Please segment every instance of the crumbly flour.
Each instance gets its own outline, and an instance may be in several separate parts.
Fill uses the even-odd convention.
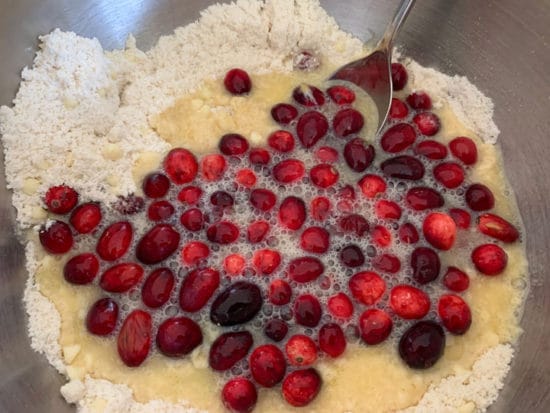
[[[105,52],[96,39],[87,39],[57,30],[40,38],[41,44],[32,68],[23,69],[21,86],[12,107],[0,107],[0,133],[2,137],[8,186],[12,191],[19,227],[22,232],[43,222],[46,216],[41,199],[48,187],[59,184],[60,177],[87,199],[109,203],[119,195],[136,191],[132,168],[137,163],[160,158],[170,147],[149,126],[148,119],[173,104],[177,98],[196,89],[204,79],[221,77],[228,69],[237,66],[256,74],[277,71],[288,72],[292,70],[293,56],[301,50],[308,50],[337,66],[363,55],[365,50],[361,41],[341,31],[316,0],[240,0],[229,5],[215,5],[204,11],[199,21],[176,30],[173,35],[162,37],[153,49],[145,53],[136,48],[134,39],[130,37],[124,50]],[[405,412],[483,411],[496,399],[513,356],[513,348],[508,345],[499,345],[486,352],[470,370],[447,378],[440,383],[434,383],[417,406],[409,408]],[[429,89],[436,107],[447,101],[460,121],[486,141],[495,142],[499,132],[492,120],[493,103],[464,77],[446,75],[403,58],[410,72],[413,89]],[[68,402],[76,404],[82,412],[100,411],[113,412],[193,412],[197,410],[183,404],[175,405],[156,400],[145,404],[135,402],[128,386],[88,377],[83,381],[72,381],[62,387],[61,392]],[[33,348],[44,355],[62,373],[66,372],[58,342],[60,318],[53,304],[40,293],[34,279],[38,253],[29,241],[26,251],[29,276],[24,298],[29,316],[29,334]]]

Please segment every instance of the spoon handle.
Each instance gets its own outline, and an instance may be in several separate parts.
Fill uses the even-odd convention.
[[[393,41],[399,31],[407,16],[415,2],[415,0],[402,0],[396,12],[391,21],[386,28],[384,33],[377,46],[376,50],[384,50],[388,51],[388,55],[391,56],[391,49],[393,45]]]

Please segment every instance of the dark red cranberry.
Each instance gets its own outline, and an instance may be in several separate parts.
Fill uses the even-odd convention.
[[[317,111],[311,111],[303,114],[299,119],[296,129],[298,137],[305,148],[309,148],[313,146],[322,138],[326,135],[329,125],[325,116]]]
[[[236,156],[244,154],[248,150],[249,146],[248,142],[242,135],[233,133],[231,134],[227,134],[222,137],[219,144],[219,148],[221,152],[225,155],[232,156]]]
[[[415,92],[411,94],[406,98],[407,102],[413,109],[420,110],[428,110],[432,108],[432,104],[431,99],[427,93],[421,91]]]
[[[328,188],[334,185],[338,181],[339,177],[339,173],[337,169],[331,165],[327,164],[321,164],[313,167],[310,171],[310,179],[313,184],[318,187],[323,189]]]
[[[147,357],[149,353],[151,345],[152,327],[152,319],[149,313],[142,310],[133,310],[126,318],[119,332],[117,340],[117,347],[118,353],[122,361],[129,367],[136,367],[142,364]]]
[[[328,249],[330,244],[329,240],[330,236],[328,231],[323,228],[319,227],[310,227],[305,230],[301,235],[300,240],[300,245],[303,250],[308,252],[317,253],[325,253]]]
[[[325,97],[322,91],[316,87],[310,85],[302,84],[294,89],[292,95],[295,101],[300,104],[307,107],[322,106],[325,102]]]
[[[463,271],[455,267],[451,267],[448,268],[443,280],[444,285],[450,290],[456,292],[462,292],[468,289],[470,280],[467,274]]]
[[[397,220],[401,218],[402,212],[400,207],[397,203],[393,201],[383,200],[378,200],[375,205],[375,212],[378,218],[388,220]]]
[[[255,189],[251,191],[249,199],[250,203],[256,208],[262,211],[266,212],[272,209],[275,205],[277,199],[275,194],[271,191],[266,189]]]
[[[83,253],[73,257],[65,264],[63,272],[64,272],[64,277],[69,283],[81,285],[87,284],[93,281],[99,270],[99,262],[96,256],[91,253]]]
[[[46,226],[42,226],[39,232],[39,239],[41,244],[45,250],[52,254],[63,254],[70,250],[73,245],[73,237],[69,226],[65,223],[61,221],[54,221]]]
[[[452,189],[456,188],[462,184],[464,180],[464,171],[461,166],[455,163],[451,162],[447,162],[437,165],[433,170],[433,174],[436,180],[442,184],[447,188]]]
[[[234,204],[234,200],[232,196],[228,193],[224,191],[216,191],[211,195],[210,200],[211,204],[216,207],[222,209],[226,209],[232,207]]]
[[[98,204],[90,202],[90,203],[81,204],[73,211],[70,218],[70,222],[77,232],[84,234],[90,233],[92,231],[98,226],[102,218],[101,210]]]
[[[290,286],[285,280],[277,279],[272,281],[269,287],[268,296],[270,302],[275,305],[284,305],[289,303],[292,295],[292,291]]]
[[[182,283],[179,297],[179,301],[181,309],[188,312],[196,312],[202,308],[210,298],[218,287],[220,281],[219,272],[211,268],[202,268],[191,271],[187,274]]]
[[[361,237],[369,231],[369,225],[367,221],[362,215],[356,214],[350,214],[339,219],[338,224],[339,229],[344,232],[353,234],[358,237]]]
[[[355,138],[345,145],[343,154],[347,164],[354,172],[363,172],[371,165],[375,155],[375,151],[373,146],[368,144],[361,138]]]
[[[317,298],[310,294],[304,294],[297,297],[294,302],[293,308],[296,321],[299,324],[308,327],[313,327],[317,326],[320,320],[322,313],[321,306]]]
[[[242,377],[238,377],[230,380],[225,384],[222,390],[222,400],[225,407],[229,410],[236,413],[250,413],[255,407],[257,400],[257,392],[255,386],[250,380]]]
[[[304,283],[312,281],[317,279],[324,271],[324,266],[322,262],[318,259],[313,257],[301,257],[293,259],[289,262],[288,267],[288,276],[293,280],[299,283]]]
[[[403,151],[412,145],[416,139],[416,133],[413,127],[406,123],[398,123],[387,130],[382,136],[380,143],[384,151],[391,153],[397,153]]]
[[[170,224],[158,224],[151,229],[141,238],[136,247],[136,256],[142,263],[151,265],[161,262],[172,255],[178,247],[180,239],[180,234]]]
[[[117,303],[110,298],[102,298],[95,302],[89,310],[86,320],[86,326],[89,332],[96,335],[104,336],[113,332],[116,326],[119,311]]]
[[[386,340],[389,336],[393,327],[393,323],[389,315],[385,311],[378,309],[369,309],[362,313],[359,319],[359,327],[362,341],[370,345],[376,345]]]
[[[193,232],[201,230],[203,227],[204,222],[204,218],[203,214],[200,209],[196,208],[191,208],[183,213],[180,218],[180,221],[183,226],[190,231],[194,231]]]
[[[252,346],[253,342],[252,335],[247,331],[241,331],[239,332],[231,332],[220,335],[211,345],[209,355],[209,364],[211,368],[217,371],[224,371],[229,369],[235,365],[236,363],[244,358]]]
[[[287,125],[295,119],[296,119],[298,115],[298,111],[294,106],[285,103],[281,103],[274,106],[271,111],[272,118],[278,123],[283,125]]]
[[[56,214],[65,214],[69,212],[77,205],[78,201],[78,193],[74,189],[70,187],[65,185],[57,186],[49,188],[45,195],[44,200],[49,211]]]
[[[442,144],[436,141],[432,140],[425,140],[418,143],[415,148],[415,154],[424,156],[429,159],[435,160],[439,160],[444,159],[447,155],[447,148]]]
[[[466,137],[458,137],[454,139],[448,144],[453,155],[467,165],[473,165],[477,160],[477,149],[475,144],[470,138]]]
[[[269,230],[270,226],[267,221],[260,220],[251,223],[248,227],[247,232],[247,240],[251,243],[258,243],[264,240]]]
[[[145,305],[152,308],[158,308],[165,304],[169,299],[175,283],[175,278],[173,272],[168,268],[157,268],[148,277],[144,283],[142,289],[142,300]]]
[[[167,176],[159,172],[155,172],[150,174],[146,176],[143,182],[143,191],[146,196],[150,198],[161,198],[165,196],[168,192],[170,186],[170,182]]]
[[[264,334],[269,338],[276,342],[280,342],[284,339],[288,332],[288,326],[286,322],[282,320],[278,319],[273,319],[268,321],[264,329]]]
[[[271,157],[268,151],[264,149],[259,148],[255,148],[250,150],[249,157],[249,161],[254,165],[267,165],[270,161]]]
[[[345,351],[346,347],[346,341],[344,333],[339,325],[335,323],[329,323],[322,326],[319,331],[318,340],[320,349],[324,352],[330,356],[334,358],[338,357]]]
[[[297,407],[302,407],[308,405],[316,397],[320,390],[322,383],[321,377],[314,368],[309,368],[304,370],[297,370],[290,373],[283,382],[282,389],[283,396],[290,405]]]
[[[265,387],[273,387],[283,379],[286,371],[286,363],[283,352],[277,347],[270,344],[258,346],[251,354],[249,362],[251,374],[257,383]]]
[[[469,213],[466,211],[462,209],[456,208],[452,208],[449,210],[449,214],[455,222],[456,226],[459,228],[464,229],[468,229],[470,225],[471,221],[471,217]]]
[[[273,149],[279,152],[284,153],[289,152],[293,150],[295,145],[295,140],[293,136],[290,132],[283,130],[278,130],[270,134],[268,138],[268,145]]]
[[[385,253],[377,256],[373,258],[371,262],[374,268],[379,271],[393,274],[398,272],[401,267],[401,263],[398,257],[392,254]]]
[[[252,86],[250,78],[247,72],[239,68],[235,68],[227,72],[227,73],[224,79],[224,83],[225,87],[229,93],[236,95],[248,94],[251,90]]]
[[[339,258],[343,265],[350,268],[355,268],[360,266],[364,264],[365,258],[363,253],[360,248],[356,245],[348,245],[341,250],[339,254]]]
[[[143,276],[144,270],[140,265],[133,263],[119,263],[109,268],[102,274],[99,285],[105,291],[116,293],[122,293],[128,291],[139,283]]]
[[[409,113],[409,110],[407,106],[404,102],[399,99],[395,98],[392,98],[390,109],[388,115],[389,119],[403,119],[407,117]]]
[[[166,220],[172,216],[175,211],[174,206],[169,202],[165,200],[160,200],[162,201],[157,201],[150,204],[148,210],[147,214],[149,219],[153,221],[157,221]]]
[[[347,109],[343,109],[335,114],[333,120],[332,125],[334,132],[337,137],[344,138],[352,134],[356,134],[363,128],[364,124],[364,119],[361,113],[354,109],[349,108]]]
[[[337,85],[329,88],[327,92],[332,101],[339,105],[345,105],[353,103],[355,101],[356,97],[355,93],[350,89],[343,86]]]
[[[238,281],[229,286],[219,294],[211,305],[210,314],[210,319],[214,324],[222,326],[231,326],[245,323],[253,319],[260,310],[263,302],[260,289],[256,285],[249,282],[242,281]]]
[[[403,155],[388,159],[381,164],[381,168],[384,174],[390,177],[409,180],[420,180],[424,175],[425,170],[423,164],[415,158],[407,155]]]
[[[273,177],[277,182],[285,184],[291,183],[295,182],[303,177],[305,173],[305,167],[303,162],[299,160],[295,159],[285,159],[274,166],[272,171]]]
[[[214,243],[223,244],[229,244],[235,242],[239,236],[239,230],[237,226],[230,222],[226,221],[221,221],[210,226],[207,230],[207,236],[208,240]]]
[[[402,242],[409,244],[413,244],[419,241],[419,236],[418,232],[416,228],[413,224],[409,223],[405,223],[400,227],[399,232],[399,237]]]
[[[399,353],[404,362],[410,367],[416,369],[426,369],[431,367],[440,359],[443,354],[445,345],[445,335],[443,330],[440,325],[432,321],[420,321],[415,324],[406,331],[401,338],[399,344]]]
[[[434,250],[426,247],[418,247],[412,252],[411,259],[411,265],[413,272],[413,277],[419,284],[426,284],[436,279],[439,275],[441,266],[439,256]]]
[[[466,202],[471,209],[475,211],[483,211],[493,209],[495,201],[494,196],[491,191],[488,187],[482,184],[473,184],[468,187],[466,192],[465,197]]]
[[[156,340],[157,347],[163,354],[169,357],[180,357],[188,354],[201,344],[203,340],[202,332],[198,324],[192,320],[186,317],[170,318],[161,323],[158,329]]]
[[[133,230],[131,224],[126,221],[121,221],[110,225],[109,227],[105,229],[98,241],[96,248],[97,252],[101,258],[107,261],[114,261],[122,257],[128,250],[133,237]]]
[[[286,228],[294,231],[300,229],[304,223],[306,218],[306,210],[304,201],[299,198],[291,196],[284,199],[281,203],[278,214],[279,221],[282,226]]]
[[[414,187],[409,190],[406,195],[406,202],[408,206],[415,210],[420,211],[428,209],[433,209],[441,207],[444,205],[444,199],[441,194],[433,189],[426,187]]]
[[[395,91],[399,91],[403,89],[406,85],[408,80],[408,75],[407,71],[404,66],[400,63],[391,63],[391,74],[393,89]]]

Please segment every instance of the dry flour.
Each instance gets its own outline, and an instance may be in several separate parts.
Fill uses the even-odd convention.
[[[305,49],[318,53],[321,59],[339,65],[362,55],[365,51],[361,41],[339,30],[334,20],[323,11],[316,0],[295,1],[291,0],[241,0],[229,5],[215,5],[204,11],[198,22],[176,30],[173,35],[162,37],[153,49],[145,53],[135,48],[135,42],[131,37],[125,50],[104,52],[98,41],[57,30],[41,38],[41,46],[32,68],[23,70],[21,86],[12,108],[0,107],[0,131],[3,143],[8,187],[13,190],[13,201],[21,231],[44,221],[46,214],[41,205],[41,198],[48,187],[59,184],[59,177],[89,199],[109,203],[118,195],[136,191],[131,169],[145,152],[163,154],[169,147],[149,126],[148,119],[169,106],[180,96],[197,88],[204,79],[221,77],[230,67],[239,66],[252,73],[292,70],[292,60],[296,52]],[[509,345],[498,345],[480,358],[473,369],[433,385],[417,406],[406,410],[411,412],[483,411],[495,400],[514,352]],[[413,87],[429,89],[437,106],[446,101],[464,124],[487,141],[494,142],[499,132],[492,120],[493,103],[464,77],[450,77],[404,58],[412,76]],[[72,381],[61,389],[68,402],[77,404],[80,411],[133,412],[195,412],[191,407],[155,401],[144,404],[135,402],[129,387],[87,377],[84,381]],[[52,303],[40,293],[33,276],[38,256],[33,244],[29,242],[26,248],[29,277],[24,299],[29,313],[29,333],[34,349],[45,354],[51,364],[62,373],[66,371],[58,341],[60,318]]]

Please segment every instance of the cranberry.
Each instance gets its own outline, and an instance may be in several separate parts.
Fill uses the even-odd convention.
[[[239,95],[248,94],[251,90],[252,86],[250,78],[247,72],[239,68],[235,68],[228,71],[224,79],[224,86],[228,92],[234,95]]]
[[[453,208],[448,211],[450,215],[453,219],[457,227],[463,229],[468,229],[470,225],[471,221],[471,217],[469,213],[466,211],[462,209],[457,208]]]
[[[282,391],[284,399],[291,405],[297,407],[302,407],[308,405],[317,395],[319,393],[322,382],[321,378],[315,369],[311,368],[303,370],[297,370],[290,373],[284,380],[282,386]]]
[[[359,246],[355,245],[350,245],[343,247],[339,254],[339,258],[343,265],[350,268],[355,268],[360,266],[364,264],[365,260],[364,255]]]
[[[311,201],[310,208],[310,215],[314,220],[323,222],[330,216],[331,210],[331,203],[329,199],[325,197],[316,197]]]
[[[110,298],[102,298],[94,303],[88,312],[86,320],[86,326],[89,332],[93,334],[103,336],[108,335],[114,331],[118,317],[119,310],[116,302]]]
[[[222,137],[219,144],[219,148],[222,154],[229,156],[236,156],[244,154],[249,148],[248,142],[242,135],[231,133],[232,134],[227,134]]]
[[[255,174],[252,170],[247,168],[248,169],[242,169],[237,172],[236,177],[236,182],[241,185],[247,188],[250,188],[254,186],[257,181],[257,178]]]
[[[400,63],[391,63],[391,76],[393,88],[394,91],[398,91],[402,90],[406,86],[408,78],[407,72],[404,66]]]
[[[268,297],[270,302],[275,305],[284,305],[289,303],[292,295],[292,291],[290,286],[285,280],[277,279],[272,281],[269,287]]]
[[[216,154],[211,154],[203,157],[201,161],[202,178],[206,181],[210,182],[217,181],[221,179],[226,170],[227,164],[225,159],[222,155]]]
[[[324,189],[332,186],[338,181],[339,175],[338,171],[331,165],[325,164],[321,164],[312,168],[310,172],[310,178],[312,183],[316,186]]]
[[[346,109],[343,109],[337,112],[334,116],[333,120],[332,125],[334,132],[337,137],[344,138],[352,134],[356,134],[363,128],[364,124],[364,119],[361,113],[354,109],[350,108]]]
[[[334,163],[338,161],[338,156],[339,158],[338,152],[333,148],[328,146],[325,146],[321,147],[315,151],[315,155],[316,159],[322,162],[327,163]]]
[[[296,119],[298,115],[298,111],[294,106],[285,103],[281,103],[274,106],[271,110],[271,114],[273,119],[280,124],[287,125],[295,119]]]
[[[287,159],[280,162],[274,166],[272,171],[274,179],[278,182],[285,184],[291,183],[301,179],[304,175],[305,171],[305,167],[302,161],[295,159]]]
[[[314,86],[302,84],[294,89],[292,94],[295,101],[300,104],[307,107],[320,106],[325,103],[325,97],[322,91]]]
[[[441,124],[440,120],[438,116],[431,112],[421,112],[414,116],[413,121],[416,125],[422,134],[426,136],[432,136],[436,134],[440,129]]]
[[[477,149],[475,144],[470,138],[464,137],[458,137],[454,139],[448,144],[453,155],[467,165],[473,165],[477,160]]]
[[[163,267],[153,270],[144,283],[142,289],[142,300],[145,305],[151,308],[158,308],[165,304],[169,299],[175,283],[175,278],[173,272],[168,268]]]
[[[330,356],[334,358],[338,357],[345,351],[346,347],[346,341],[344,333],[339,325],[334,323],[330,323],[322,326],[319,331],[319,346],[321,350]]]
[[[99,284],[101,288],[108,292],[121,293],[129,290],[140,282],[143,276],[144,270],[140,265],[133,263],[120,263],[108,268],[102,275]]]
[[[188,312],[196,312],[202,308],[210,298],[218,287],[220,281],[219,272],[211,268],[194,269],[186,275],[182,283],[179,297],[179,301],[181,309]]]
[[[262,305],[262,298],[260,288],[250,282],[238,281],[229,286],[219,294],[211,305],[210,314],[210,319],[214,324],[222,326],[231,326],[245,323],[253,319],[260,310]]]
[[[322,138],[326,135],[329,125],[325,116],[317,111],[311,111],[305,113],[299,118],[296,129],[298,137],[305,148],[309,148],[313,146]]]
[[[328,311],[335,317],[343,319],[349,319],[353,314],[353,305],[350,299],[346,294],[342,293],[337,293],[329,298],[327,304]]]
[[[198,164],[194,155],[188,150],[180,148],[176,148],[169,152],[164,161],[164,168],[168,176],[175,184],[180,185],[193,181],[197,174],[198,168]]]
[[[125,364],[130,367],[136,367],[142,364],[148,355],[151,346],[152,324],[151,316],[147,312],[140,310],[133,310],[127,317],[122,326],[118,336],[117,343],[118,352],[120,357]]]
[[[478,217],[478,227],[479,231],[486,235],[507,243],[515,242],[519,237],[519,232],[512,224],[499,216],[487,213],[488,214],[483,214]]]
[[[377,245],[381,247],[387,247],[391,244],[392,238],[390,231],[385,227],[381,225],[377,225],[372,229],[371,235],[373,242]]]
[[[447,294],[440,297],[438,304],[438,313],[445,328],[452,334],[461,335],[465,333],[469,328],[471,324],[471,312],[467,303],[457,295]]]
[[[64,277],[69,283],[81,285],[87,284],[93,281],[99,270],[99,262],[95,255],[90,253],[83,253],[71,258],[64,266]]]
[[[285,350],[288,362],[294,366],[307,366],[313,364],[317,359],[317,350],[315,342],[312,339],[305,335],[299,334],[295,334],[287,342],[285,346]]]
[[[421,91],[415,92],[411,94],[406,98],[407,102],[413,109],[420,110],[428,110],[432,108],[432,104],[431,99],[427,93]]]
[[[406,195],[406,202],[410,208],[419,211],[438,208],[444,206],[444,199],[440,193],[428,187],[416,187],[409,189]]]
[[[230,222],[226,221],[221,221],[210,226],[207,230],[207,236],[208,240],[214,243],[223,244],[229,244],[235,242],[239,236],[239,230],[237,226]]]
[[[138,243],[136,247],[136,256],[138,260],[145,264],[155,264],[160,262],[171,256],[177,248],[180,240],[180,235],[170,224],[157,224],[144,235]]]
[[[265,387],[273,387],[283,379],[286,371],[286,364],[283,353],[275,346],[270,344],[258,346],[251,354],[249,363],[251,374],[257,383]]]
[[[69,212],[77,205],[78,201],[78,193],[74,189],[70,187],[65,185],[57,186],[49,188],[45,195],[44,199],[47,207],[50,212],[57,214],[65,214]]]
[[[490,189],[484,185],[480,184],[473,184],[468,187],[466,192],[465,197],[466,202],[470,208],[474,211],[483,211],[488,210],[493,208],[495,202],[494,197]]]
[[[385,253],[377,256],[372,259],[371,263],[374,268],[379,271],[389,273],[395,274],[399,271],[401,267],[401,263],[398,257],[391,254]]]
[[[424,156],[429,159],[434,160],[440,160],[446,158],[447,154],[447,148],[442,144],[436,141],[430,140],[424,140],[416,145],[415,150],[415,154]]]
[[[364,196],[368,198],[375,198],[378,194],[382,194],[386,191],[387,185],[383,178],[376,175],[366,174],[358,183]]]
[[[455,267],[448,267],[448,268],[443,280],[444,285],[450,290],[456,292],[462,292],[468,289],[470,280],[467,274],[461,270]]]
[[[393,311],[399,316],[405,319],[421,319],[427,314],[430,308],[430,299],[428,295],[420,289],[407,285],[397,285],[390,291],[390,305]]]
[[[159,172],[155,172],[150,174],[146,176],[143,182],[143,191],[146,196],[150,198],[161,198],[165,196],[168,192],[170,186],[170,182],[167,176]]]
[[[72,213],[70,219],[70,224],[74,227],[76,231],[82,234],[86,234],[92,232],[99,224],[102,218],[101,210],[98,204],[90,202],[91,203],[80,204]]]
[[[234,200],[232,196],[228,193],[224,191],[217,191],[213,192],[210,198],[210,202],[213,206],[223,210],[232,207],[234,204]]]
[[[63,254],[70,250],[73,244],[73,237],[70,229],[68,225],[61,221],[54,221],[54,222],[42,227],[39,232],[39,239],[41,244],[45,250],[52,254]]]
[[[204,224],[204,219],[203,214],[200,209],[196,208],[191,208],[183,213],[180,218],[181,224],[187,229],[194,232],[202,229]]]
[[[393,327],[393,323],[389,315],[385,311],[378,309],[369,309],[362,313],[359,319],[359,326],[361,338],[366,344],[373,345],[379,344],[388,338]]]
[[[432,321],[421,321],[416,323],[407,330],[405,332],[401,338],[399,344],[399,353],[404,362],[410,367],[416,369],[426,369],[431,367],[440,359],[443,354],[445,346],[445,335],[443,330],[440,325]]]
[[[260,220],[251,223],[248,227],[247,232],[247,238],[250,243],[258,243],[263,241],[267,235],[269,231],[270,226],[267,221]]]
[[[133,232],[131,224],[126,221],[113,223],[107,228],[104,231],[98,241],[96,248],[97,252],[101,258],[107,261],[114,261],[122,257],[128,250],[133,237]]]
[[[276,195],[272,191],[265,189],[255,189],[251,191],[249,200],[252,205],[256,208],[262,211],[266,212],[270,210],[275,206],[276,200]]]
[[[388,159],[381,164],[381,168],[384,174],[390,177],[408,180],[420,180],[424,175],[425,170],[423,164],[415,158],[407,155],[403,155]]]
[[[365,305],[374,305],[382,296],[387,288],[385,282],[377,273],[370,271],[363,271],[352,276],[349,281],[349,289],[354,298]]]
[[[163,354],[169,357],[180,357],[188,354],[201,344],[203,340],[201,329],[196,322],[186,317],[170,318],[161,323],[158,329],[156,340],[157,347]]]
[[[399,99],[395,98],[392,98],[392,99],[389,111],[388,116],[391,119],[403,119],[407,117],[409,113],[408,107],[407,106],[404,102]]]
[[[178,201],[191,205],[196,205],[199,201],[202,195],[203,191],[199,188],[195,186],[187,186],[182,188],[178,195]]]
[[[411,267],[413,271],[412,278],[420,284],[426,284],[434,280],[439,276],[441,264],[438,254],[432,249],[425,247],[418,247],[412,252],[411,259]]]
[[[293,230],[297,230],[301,228],[305,221],[306,217],[306,210],[304,201],[299,198],[291,196],[284,199],[281,203],[278,214],[279,222],[282,226],[288,229]]]
[[[401,209],[397,203],[392,201],[384,200],[378,200],[375,205],[375,211],[378,218],[383,219],[396,220],[400,219],[401,215]]]
[[[210,251],[208,246],[202,242],[198,241],[191,241],[186,244],[182,249],[181,255],[182,261],[186,264],[190,266],[196,266],[201,264],[210,255]]]
[[[252,346],[253,342],[253,336],[247,331],[240,331],[238,332],[229,332],[221,335],[211,344],[209,355],[209,364],[211,368],[217,371],[224,371],[229,369],[245,357]]]
[[[266,165],[270,162],[271,157],[268,151],[264,149],[259,148],[255,148],[250,151],[249,156],[249,161],[254,165]]]
[[[362,216],[358,214],[351,214],[343,217],[339,219],[338,224],[340,230],[347,233],[351,233],[358,237],[362,237],[369,229],[369,225],[366,219]]]
[[[243,272],[245,265],[245,260],[243,256],[239,254],[231,254],[226,256],[224,260],[224,269],[227,274],[232,275],[239,275]]]
[[[423,233],[426,240],[434,247],[443,250],[449,250],[454,244],[456,237],[456,225],[454,220],[449,215],[438,212],[432,212],[427,215],[423,223]]]
[[[281,257],[279,252],[273,250],[265,249],[262,249],[255,251],[252,262],[254,267],[258,274],[263,275],[268,275],[273,273],[279,266],[281,262]]]
[[[242,377],[238,377],[230,380],[225,384],[222,390],[222,398],[224,406],[229,410],[236,413],[250,413],[254,408],[257,401],[257,392],[255,387],[250,380]]]
[[[293,136],[290,132],[283,130],[277,130],[271,134],[268,138],[268,145],[275,150],[279,152],[284,153],[289,152],[293,150],[295,145],[295,140]]]
[[[288,265],[288,276],[294,281],[300,283],[304,283],[312,281],[317,279],[324,271],[324,266],[322,262],[318,259],[313,257],[300,257],[290,261]]]
[[[296,322],[301,325],[308,327],[313,327],[317,326],[320,320],[322,312],[320,304],[316,297],[310,294],[304,294],[297,297],[294,302],[294,306],[293,306]]]
[[[167,201],[163,200],[161,201],[157,201],[150,204],[148,210],[148,218],[153,221],[157,221],[166,220],[172,216],[175,211],[174,205]]]
[[[287,334],[289,329],[287,324],[285,321],[278,319],[272,319],[266,323],[264,330],[264,334],[269,338],[276,342],[279,342],[283,340]]]
[[[399,237],[401,241],[407,244],[413,244],[419,241],[419,236],[418,232],[416,228],[413,224],[409,223],[404,223],[399,229]]]
[[[464,180],[464,171],[461,166],[457,164],[452,162],[442,163],[436,166],[433,170],[433,174],[436,180],[442,184],[447,188],[452,189],[456,188],[462,184]]]
[[[371,165],[375,155],[375,151],[373,145],[367,145],[363,139],[359,138],[355,138],[345,145],[343,154],[347,164],[354,172],[363,172]]]
[[[308,252],[324,254],[328,249],[330,244],[329,239],[330,237],[328,231],[323,228],[319,227],[310,227],[305,230],[301,235],[300,240],[300,245],[303,250]]]
[[[506,253],[500,246],[493,244],[483,244],[474,249],[471,256],[473,262],[477,270],[486,275],[493,276],[502,273],[506,267],[508,258]]]
[[[398,123],[387,130],[382,137],[380,143],[384,151],[391,153],[397,153],[403,151],[412,145],[416,139],[416,133],[413,127],[406,123]]]
[[[355,101],[356,97],[355,93],[350,89],[344,86],[337,85],[329,88],[327,92],[329,96],[333,102],[339,105],[345,105],[353,103]]]

